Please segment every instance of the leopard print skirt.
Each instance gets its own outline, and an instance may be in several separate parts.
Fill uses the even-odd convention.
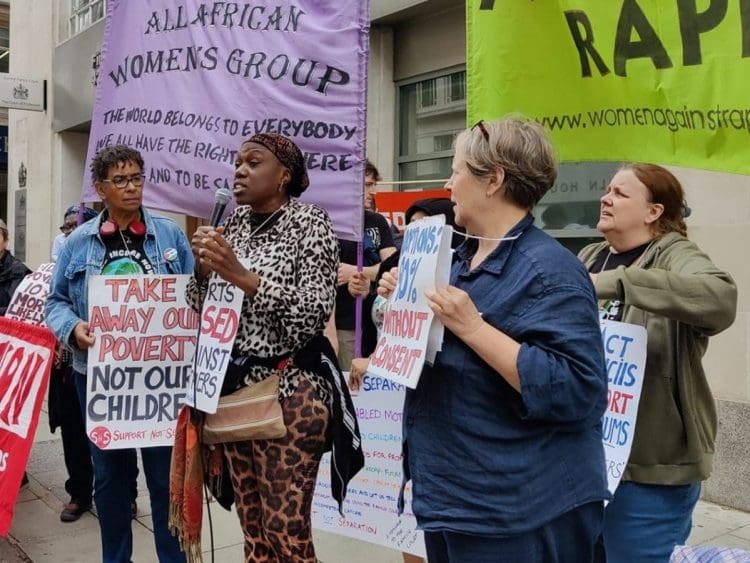
[[[287,433],[284,438],[273,440],[257,440],[224,444],[230,471],[237,509],[245,540],[245,562],[252,563],[317,563],[312,539],[311,508],[318,468],[325,444],[329,415],[329,411],[307,379],[303,377],[292,395],[281,401]]]

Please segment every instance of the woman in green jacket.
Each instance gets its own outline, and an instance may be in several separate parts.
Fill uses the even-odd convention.
[[[647,359],[632,451],[620,485],[605,513],[605,541],[608,563],[666,563],[676,544],[684,544],[689,534],[693,509],[699,497],[701,482],[710,475],[717,423],[714,401],[701,363],[710,337],[729,327],[736,317],[737,289],[731,277],[715,266],[696,244],[687,239],[684,219],[689,213],[681,184],[667,169],[651,164],[629,164],[617,171],[601,201],[601,213],[597,228],[605,237],[605,242],[586,246],[579,255],[591,274],[599,298],[601,318],[641,325],[648,331]]]

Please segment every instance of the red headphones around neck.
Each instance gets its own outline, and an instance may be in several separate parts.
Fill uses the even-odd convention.
[[[143,238],[146,233],[146,226],[144,222],[136,219],[129,223],[126,228],[127,232],[134,237],[139,238]],[[119,230],[118,224],[109,219],[107,219],[101,223],[99,231],[100,235],[104,237],[110,237],[116,235]]]

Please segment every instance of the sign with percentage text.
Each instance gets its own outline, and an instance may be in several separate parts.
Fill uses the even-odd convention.
[[[451,230],[445,227],[445,215],[438,215],[410,223],[405,232],[399,262],[399,273],[398,286],[391,296],[376,349],[371,356],[367,372],[374,376],[384,377],[415,389],[419,379],[429,348],[432,359],[441,346],[442,338],[435,339],[436,330],[432,329],[433,323],[438,323],[428,305],[424,294],[426,289],[433,289],[437,283],[444,283],[448,278],[450,266],[450,250]]]

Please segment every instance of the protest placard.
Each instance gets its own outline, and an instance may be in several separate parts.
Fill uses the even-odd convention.
[[[6,536],[11,523],[16,499],[32,445],[52,365],[56,341],[53,334],[46,328],[31,325],[18,321],[0,317],[0,536]]]
[[[423,534],[416,527],[416,521],[411,510],[411,485],[407,486],[404,513],[399,517],[397,512],[397,500],[402,478],[402,413],[405,391],[404,386],[386,379],[369,375],[364,376],[361,391],[353,400],[357,415],[365,458],[365,467],[350,481],[343,511],[344,517],[339,514],[337,502],[330,496],[330,454],[326,454],[320,464],[312,510],[313,526],[320,530],[374,543],[394,549],[424,557],[425,553]]]
[[[428,289],[434,289],[438,280],[447,280],[449,275],[451,231],[445,228],[445,215],[438,215],[415,221],[406,227],[399,260],[399,273],[398,286],[390,298],[376,348],[371,356],[368,371],[372,375],[385,377],[413,388],[417,385],[427,355],[430,332],[434,319],[434,315],[428,305],[424,292]],[[431,349],[432,356],[440,348],[442,341],[439,327],[433,334]]]
[[[235,158],[241,142],[257,133],[280,133],[293,139],[300,147],[312,182],[302,198],[326,209],[340,237],[361,241],[365,152],[366,80],[369,45],[369,1],[339,2],[312,0],[278,0],[272,3],[205,2],[192,0],[171,3],[108,0],[86,168],[99,148],[121,142],[140,150],[148,164],[144,206],[202,217],[212,208],[216,189],[232,186]],[[98,200],[92,183],[85,182],[83,201]]]
[[[209,278],[207,291],[201,311],[200,331],[194,363],[195,379],[189,382],[186,403],[206,413],[216,413],[221,389],[238,329],[244,295],[243,291],[215,275]],[[250,259],[238,259],[244,267],[250,268]]]
[[[747,100],[747,66],[750,55],[750,11],[746,1],[616,0],[605,1],[579,0],[519,1],[467,0],[467,124],[519,111],[535,119],[549,130],[563,161],[643,161],[750,174],[750,159],[746,158],[750,121],[750,107]]]
[[[190,378],[199,322],[198,315],[188,305],[184,297],[189,275],[139,275],[135,276],[93,276],[89,283],[89,329],[97,338],[88,353],[86,412],[87,432],[92,442],[101,449],[114,449],[171,445],[178,413],[185,401],[186,391]]]
[[[607,320],[601,320],[601,329],[605,352],[606,367],[608,382],[608,406],[603,418],[603,437],[609,491],[614,494],[627,464],[633,442],[638,408],[645,370],[647,343],[647,332],[643,326]]]
[[[44,263],[38,269],[25,277],[17,287],[8,306],[5,317],[18,320],[38,326],[45,326],[44,313],[45,303],[55,263]]]

